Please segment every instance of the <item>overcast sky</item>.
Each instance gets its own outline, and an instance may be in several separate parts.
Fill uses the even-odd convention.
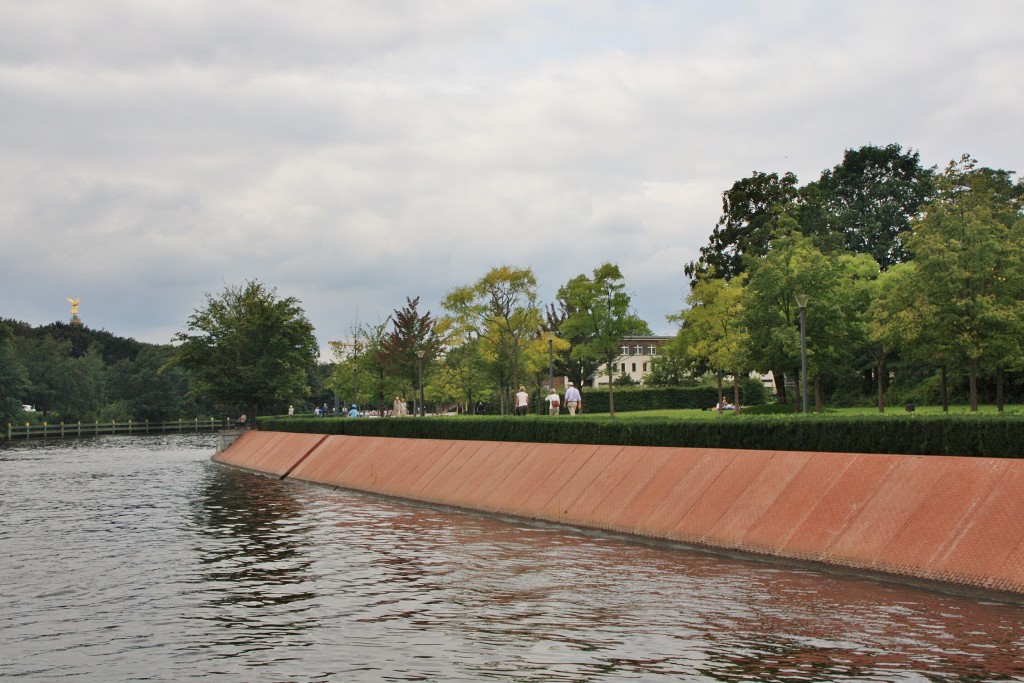
[[[609,261],[620,265],[637,311],[657,333],[673,333],[664,316],[681,310],[686,293],[683,264],[694,259],[721,215],[721,192],[753,171],[796,173],[803,185],[839,162],[845,149],[894,143],[919,151],[924,165],[941,167],[965,151],[989,167],[1024,171],[1024,1],[1008,0],[553,1],[514,0],[393,2],[325,0],[0,0],[0,315],[38,325],[70,318],[67,297],[81,298],[81,319],[90,327],[149,342],[167,343],[209,294],[254,279],[300,300],[321,341],[346,338],[357,323],[379,323],[412,296],[437,316],[446,291],[474,282],[498,264],[532,268],[546,303],[567,280]]]

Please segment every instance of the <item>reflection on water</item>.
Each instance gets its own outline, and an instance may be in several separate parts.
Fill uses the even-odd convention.
[[[231,681],[453,680],[564,681],[1024,681],[1024,608],[840,575],[808,571],[431,509],[262,477],[210,464],[214,435],[126,437],[12,446],[0,451],[0,545],[6,557],[0,568],[0,678],[20,680],[123,680],[176,681],[198,678]]]
[[[215,467],[199,484],[190,502],[197,534],[193,544],[197,565],[195,582],[209,599],[192,618],[212,621],[218,625],[209,644],[213,655],[231,658],[238,647],[243,646],[253,650],[268,649],[276,637],[287,636],[302,638],[317,626],[317,621],[307,608],[315,596],[307,579],[313,562],[302,550],[310,521],[302,519],[300,505],[287,487],[266,486],[265,481]]]

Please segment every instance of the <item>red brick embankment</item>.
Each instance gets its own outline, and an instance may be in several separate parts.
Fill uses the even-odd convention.
[[[287,478],[456,507],[790,559],[814,562],[1024,596],[1024,460],[887,455],[432,440],[294,434],[252,431],[214,457],[216,461]]]

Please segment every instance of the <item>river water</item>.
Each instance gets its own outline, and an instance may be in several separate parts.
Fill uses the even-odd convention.
[[[14,444],[0,450],[0,680],[53,681],[816,681],[1024,681],[1024,607],[856,577],[765,563],[415,505],[262,477],[213,464],[214,435],[175,435]]]

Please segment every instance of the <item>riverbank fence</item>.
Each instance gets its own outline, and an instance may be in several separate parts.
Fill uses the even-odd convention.
[[[182,419],[158,422],[145,421],[101,421],[65,423],[25,423],[19,425],[8,423],[3,433],[7,440],[53,437],[74,437],[116,434],[141,434],[174,432],[213,431],[233,427],[233,422],[212,418]]]

